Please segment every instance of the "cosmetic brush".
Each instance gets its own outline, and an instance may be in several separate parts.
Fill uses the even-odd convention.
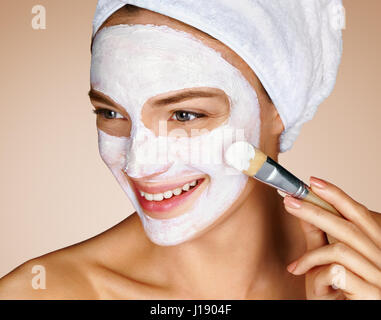
[[[309,202],[322,208],[336,215],[341,216],[335,208],[315,194],[310,187],[260,150],[248,143],[243,141],[235,142],[225,151],[225,159],[228,164],[243,173],[277,189],[278,190],[298,199]],[[327,238],[330,244],[337,240],[327,234]]]

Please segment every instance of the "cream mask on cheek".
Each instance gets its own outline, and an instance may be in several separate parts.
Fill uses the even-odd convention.
[[[260,128],[260,117],[258,100],[254,90],[240,72],[223,58],[220,53],[207,46],[190,34],[172,29],[166,26],[140,25],[119,25],[102,29],[96,36],[93,43],[91,70],[91,84],[94,89],[103,93],[125,108],[132,121],[131,133],[129,137],[118,137],[112,136],[98,129],[99,148],[101,157],[112,172],[133,204],[142,222],[145,231],[150,240],[159,245],[175,245],[190,239],[214,222],[236,201],[245,187],[248,177],[241,173],[227,174],[231,169],[224,163],[185,162],[184,155],[189,154],[189,149],[192,143],[200,143],[204,146],[215,141],[210,137],[219,136],[225,132],[233,132],[231,142],[224,141],[224,148],[236,140],[234,133],[239,130],[245,132],[242,139],[258,147]],[[145,127],[142,121],[142,109],[145,102],[154,96],[176,90],[195,87],[208,87],[222,89],[230,99],[230,114],[228,120],[220,126],[207,133],[195,137],[167,138],[168,148],[164,151],[158,148],[158,152],[170,152],[171,156],[157,156],[168,161],[144,161],[137,155],[143,150],[148,150],[160,144],[162,137],[158,137],[149,129]],[[198,198],[191,205],[186,212],[173,218],[163,219],[153,218],[146,214],[140,205],[136,194],[126,177],[125,173],[132,178],[141,178],[158,173],[153,179],[165,182],[177,178],[203,174],[209,176],[209,181]],[[192,158],[202,158],[202,147],[199,155],[192,149]],[[172,153],[168,150],[177,150]]]

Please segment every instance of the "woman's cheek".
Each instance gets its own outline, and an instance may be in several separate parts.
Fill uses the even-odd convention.
[[[126,165],[127,148],[130,142],[128,137],[119,137],[110,135],[102,130],[98,129],[98,140],[99,152],[102,159],[109,168],[118,169],[123,169]]]

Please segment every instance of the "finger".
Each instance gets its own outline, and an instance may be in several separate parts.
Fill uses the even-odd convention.
[[[342,190],[333,184],[315,177],[311,177],[310,182],[312,190],[319,196],[335,207],[343,216],[355,224],[373,241],[381,248],[381,228],[368,209],[363,205],[352,198]]]
[[[292,272],[295,275],[300,275],[305,273],[314,267],[328,264],[337,263],[343,266],[377,287],[381,288],[381,270],[369,261],[363,256],[346,245],[340,242],[332,244],[310,251],[306,252],[303,256],[296,260],[296,266]]]
[[[315,226],[303,220],[299,219],[299,222],[305,238],[307,249],[308,250],[313,250],[317,248],[325,246],[328,242],[325,233],[321,230]]]
[[[314,268],[308,272],[305,276],[305,280],[306,298],[309,300],[313,299],[326,300],[341,300],[346,299],[345,295],[340,291],[342,290],[335,290],[328,286],[325,288],[325,292],[317,293],[319,293],[319,297],[315,293],[315,280],[316,276],[319,272],[327,267],[326,265],[322,265],[324,266],[319,266]]]
[[[354,224],[350,221],[346,220],[331,213],[313,204],[293,198],[293,197],[285,196],[284,201],[286,210],[297,217],[304,220],[313,225],[337,239],[338,241],[346,244],[362,254],[369,260],[374,263],[377,267],[381,269],[381,251],[375,243],[370,239]]]
[[[339,289],[344,293],[346,297],[352,300],[366,300],[381,299],[381,294],[380,289],[360,278],[339,264],[332,264],[321,269],[321,270],[316,276],[314,280],[314,293],[317,297],[332,293],[332,288]]]

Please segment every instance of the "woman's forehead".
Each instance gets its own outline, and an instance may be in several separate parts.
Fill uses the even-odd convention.
[[[259,80],[253,71],[242,58],[231,49],[220,41],[200,30],[173,18],[145,9],[133,6],[125,6],[120,9],[110,16],[99,29],[97,35],[103,28],[123,24],[133,25],[137,24],[158,25],[156,26],[164,25],[176,30],[188,33],[199,40],[205,45],[220,53],[222,57],[230,64],[240,71],[253,88],[259,94],[265,94],[265,91]]]
[[[160,93],[194,87],[205,87],[220,88],[228,94],[233,92],[237,85],[237,81],[244,81],[242,74],[233,66],[220,56],[222,55],[188,34],[165,26],[136,25],[122,25],[110,26],[101,30],[97,35],[94,41],[92,61],[91,78],[92,85],[111,95],[117,95],[121,88],[129,88],[125,90],[124,99],[129,99],[128,104],[141,105],[149,98]]]

